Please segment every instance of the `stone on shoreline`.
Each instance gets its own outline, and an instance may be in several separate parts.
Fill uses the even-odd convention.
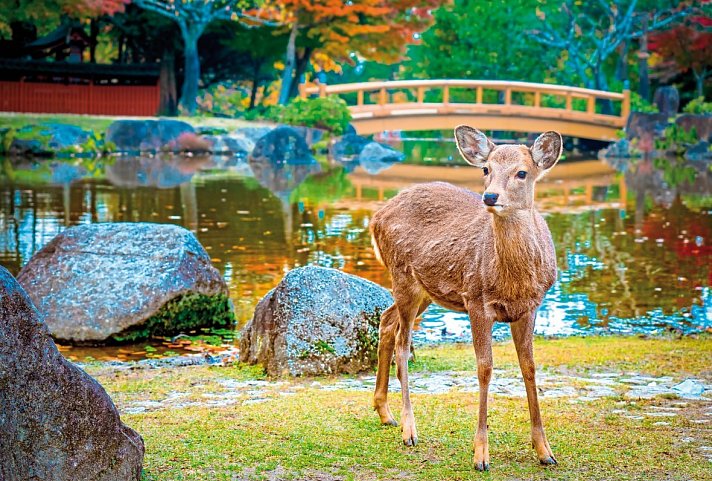
[[[233,323],[233,314],[227,294],[227,287],[219,272],[211,265],[210,258],[193,233],[179,226],[145,223],[106,223],[76,226],[65,230],[34,255],[18,275],[18,280],[45,318],[50,331],[55,338],[74,343],[100,343],[138,340],[154,335],[171,335],[198,327],[225,326]]]
[[[194,134],[195,130],[191,125],[183,121],[169,119],[147,120],[122,119],[114,121],[109,127],[106,134],[106,142],[112,142],[116,147],[116,151],[123,152],[154,152],[166,149],[175,150],[176,143],[181,134],[188,133]]]
[[[87,481],[139,481],[141,474],[145,446],[140,435],[122,423],[113,402],[99,383],[60,354],[49,334],[48,328],[26,294],[5,268],[0,267],[0,480]]]
[[[259,363],[264,366],[268,374],[273,376],[290,375],[294,376],[331,374],[340,372],[355,373],[372,367],[377,359],[378,329],[381,313],[393,303],[392,297],[387,290],[367,280],[333,269],[310,266],[291,270],[275,288],[258,303],[253,319],[243,329],[240,344],[240,361],[254,364]]]

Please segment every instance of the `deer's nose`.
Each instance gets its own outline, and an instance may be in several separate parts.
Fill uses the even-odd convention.
[[[500,194],[494,193],[485,193],[483,197],[483,201],[486,205],[491,206],[495,206],[498,198]]]

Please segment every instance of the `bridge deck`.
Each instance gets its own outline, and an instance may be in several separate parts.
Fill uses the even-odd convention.
[[[369,134],[387,130],[431,130],[450,129],[460,124],[467,123],[484,130],[502,130],[520,132],[538,132],[555,129],[564,135],[603,140],[615,140],[617,130],[625,126],[630,107],[629,90],[619,93],[555,85],[518,82],[463,80],[412,80],[408,81],[374,82],[305,87],[300,90],[303,97],[313,94],[320,96],[356,94],[355,105],[351,96],[352,123],[359,134]],[[603,113],[612,110],[613,114]],[[473,100],[463,102],[467,98]]]

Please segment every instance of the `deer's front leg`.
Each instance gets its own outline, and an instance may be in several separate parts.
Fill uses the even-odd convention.
[[[482,310],[471,310],[469,314],[477,365],[477,371],[479,386],[479,409],[477,429],[473,445],[475,468],[480,471],[489,470],[489,457],[487,428],[488,390],[493,368],[492,351],[492,321],[486,319]]]
[[[511,324],[511,330],[517,353],[525,385],[531,421],[532,441],[533,446],[541,463],[547,465],[558,464],[550,447],[544,431],[538,400],[535,376],[536,371],[533,354],[533,340],[534,322],[536,313],[532,313],[532,315]]]

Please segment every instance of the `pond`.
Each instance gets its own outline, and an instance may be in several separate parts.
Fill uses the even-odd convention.
[[[482,171],[459,163],[454,143],[439,141],[408,141],[394,144],[410,155],[406,163],[391,165],[341,165],[325,160],[309,164],[287,165],[217,157],[121,157],[109,162],[83,161],[78,165],[58,160],[43,160],[35,166],[24,160],[14,167],[14,181],[0,181],[0,262],[15,275],[36,251],[69,225],[114,221],[174,223],[193,230],[228,283],[240,328],[249,320],[256,304],[291,268],[307,265],[334,267],[389,287],[389,277],[371,250],[368,226],[372,213],[400,190],[415,183],[442,179],[476,191],[482,191]],[[552,230],[559,268],[558,280],[545,299],[538,316],[537,333],[547,335],[678,332],[684,334],[712,330],[712,269],[712,173],[709,167],[672,159],[624,160],[611,164],[602,161],[565,159],[537,186],[537,203]],[[414,336],[417,342],[462,341],[470,339],[468,317],[433,305],[422,316]],[[146,356],[146,342],[136,346],[82,348],[60,347],[69,358],[130,358]],[[155,341],[148,353],[182,352],[174,343]],[[499,323],[495,328],[495,337],[507,336],[509,327]]]

